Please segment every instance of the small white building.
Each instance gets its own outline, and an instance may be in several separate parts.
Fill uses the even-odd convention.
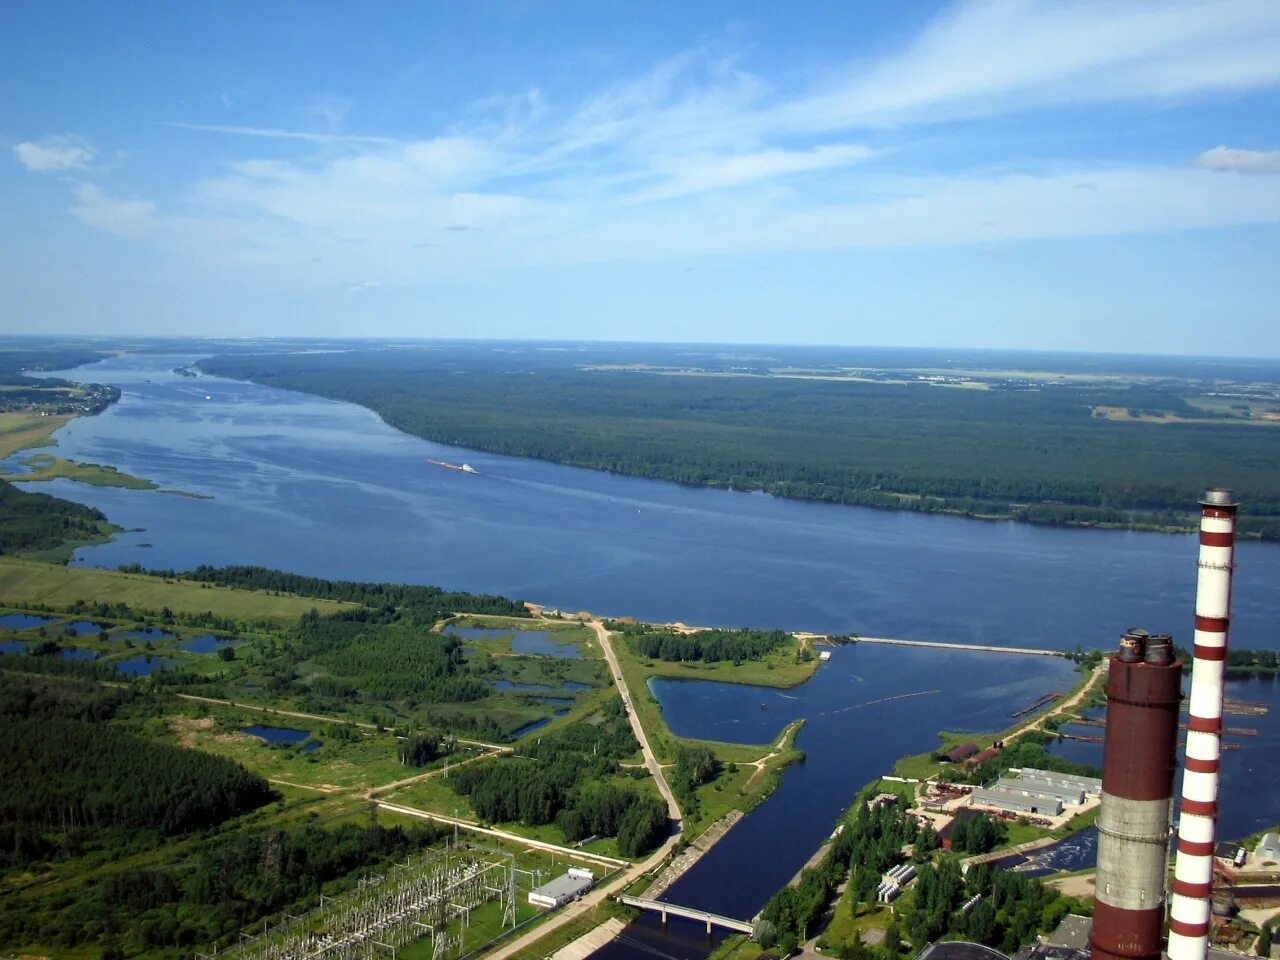
[[[1275,832],[1268,832],[1262,836],[1255,850],[1255,855],[1260,859],[1280,861],[1280,835]]]
[[[580,868],[570,868],[565,874],[531,891],[528,898],[529,903],[539,907],[553,909],[578,898],[593,887],[595,877],[591,871]]]

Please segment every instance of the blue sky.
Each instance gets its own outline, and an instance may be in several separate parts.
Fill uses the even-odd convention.
[[[953,3],[589,2],[353,3],[45,3],[8,5],[0,53],[0,332],[517,337],[1019,347],[1280,357],[1280,4],[1272,0],[961,0]]]

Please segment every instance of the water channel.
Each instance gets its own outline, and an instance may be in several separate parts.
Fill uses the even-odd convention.
[[[414,582],[517,596],[568,609],[702,624],[743,625],[1057,649],[1111,645],[1133,623],[1189,641],[1195,574],[1195,537],[1035,527],[796,502],[610,475],[441,446],[401,434],[363,408],[246,383],[173,375],[191,356],[124,356],[60,375],[120,386],[122,400],[100,416],[75,420],[57,434],[60,456],[106,464],[198,497],[90,486],[59,480],[33,488],[97,507],[132,533],[77,553],[75,563],[106,566],[135,562],[154,568],[251,563],[333,578]],[[859,785],[888,770],[896,756],[932,748],[937,730],[993,730],[1008,725],[1008,712],[1072,681],[1071,665],[1061,659],[858,645],[839,649],[812,681],[790,692],[705,683],[654,685],[676,733],[753,743],[768,742],[790,719],[807,719],[798,743],[808,757],[785,775],[781,787],[672,889],[666,899],[746,918],[807,859]],[[1232,643],[1240,647],[1280,648],[1273,623],[1280,606],[1280,548],[1270,544],[1240,544]],[[1280,799],[1253,794],[1251,816],[1280,820]],[[1275,760],[1274,743],[1257,738],[1266,751],[1249,761],[1249,775]],[[427,458],[471,463],[475,475],[430,466]],[[1247,695],[1280,704],[1276,684]],[[676,936],[663,949],[691,956]]]

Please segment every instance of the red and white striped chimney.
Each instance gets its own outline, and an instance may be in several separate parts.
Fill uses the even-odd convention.
[[[1229,490],[1214,488],[1207,491],[1202,506],[1195,618],[1194,653],[1189,703],[1190,711],[1178,838],[1171,903],[1168,954],[1170,960],[1205,960],[1207,955],[1212,889],[1224,688],[1224,673],[1227,650],[1237,503]]]

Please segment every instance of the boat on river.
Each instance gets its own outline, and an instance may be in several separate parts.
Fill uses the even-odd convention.
[[[464,463],[458,464],[445,461],[428,458],[425,462],[431,465],[442,467],[470,474],[476,474],[478,471],[468,463]]]

